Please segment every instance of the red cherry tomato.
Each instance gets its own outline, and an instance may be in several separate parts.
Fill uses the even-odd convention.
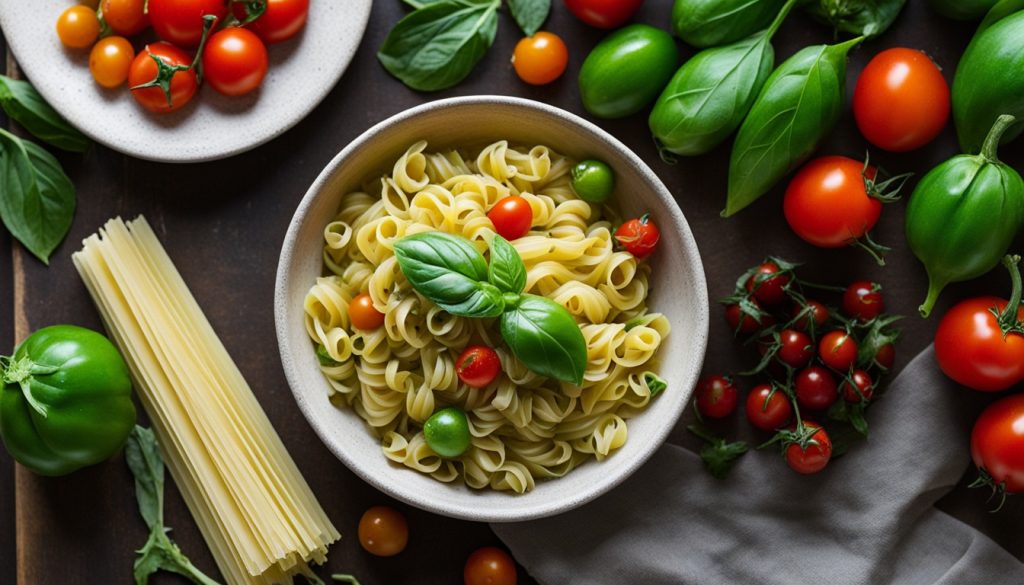
[[[483,547],[472,553],[467,559],[464,570],[464,585],[516,585],[517,579],[517,572],[515,564],[511,557],[503,550],[493,547]]]
[[[532,85],[543,85],[553,82],[563,74],[567,67],[569,56],[567,47],[560,37],[550,32],[539,32],[531,37],[525,37],[518,42],[514,50],[512,61],[515,71],[521,80]]]
[[[496,232],[508,241],[517,239],[527,234],[532,225],[533,219],[533,213],[529,203],[526,199],[515,195],[511,195],[498,201],[487,214],[488,218],[492,221]]]
[[[900,152],[916,149],[932,141],[945,126],[950,110],[950,89],[940,70],[928,56],[919,50],[904,48],[892,48],[877,54],[862,71],[855,88],[853,102],[854,115],[861,132],[868,141],[885,150]]]
[[[757,272],[749,278],[745,284],[746,290],[752,293],[754,297],[761,305],[769,307],[782,303],[786,297],[785,288],[792,279],[788,273],[780,273],[781,269],[775,262],[767,261],[757,267]]]
[[[149,17],[145,10],[145,0],[102,0],[100,7],[104,20],[114,32],[126,36],[136,35],[149,26]]]
[[[807,331],[813,322],[815,332],[826,324],[830,316],[828,308],[823,304],[815,300],[807,299],[805,305],[795,304],[791,313],[794,320],[794,327],[800,330]]]
[[[349,305],[348,311],[351,324],[357,329],[370,331],[377,329],[383,325],[385,320],[385,315],[376,309],[369,294],[363,293],[353,298]]]
[[[401,553],[406,547],[408,540],[408,527],[406,519],[402,513],[390,507],[384,506],[376,506],[368,509],[362,516],[358,526],[358,537],[361,545],[367,552],[380,557],[389,557]]]
[[[865,173],[863,162],[840,156],[826,156],[811,161],[802,167],[788,185],[784,199],[784,214],[791,229],[802,239],[815,246],[827,248],[836,248],[850,245],[862,237],[875,226],[881,214],[882,202],[868,194],[864,179],[873,180],[877,171],[870,166]]]
[[[643,0],[565,0],[565,4],[574,15],[586,24],[599,28],[608,29],[616,28],[627,22],[643,3]]]
[[[181,70],[174,73],[169,84],[169,96],[160,86],[138,87],[152,82],[158,78],[158,67],[153,57],[157,58],[168,67],[189,67],[192,61],[191,57],[182,50],[166,42],[158,42],[147,45],[144,50],[137,54],[129,70],[128,83],[134,97],[138,103],[148,110],[157,113],[171,112],[180,109],[190,101],[198,89],[198,80],[194,69]]]
[[[160,38],[179,47],[190,48],[196,47],[200,42],[204,28],[204,15],[215,15],[219,21],[226,15],[227,7],[225,0],[148,0],[148,13],[153,28]]]
[[[828,333],[822,337],[819,343],[818,353],[822,362],[829,367],[840,372],[847,372],[857,360],[858,348],[856,340],[845,331],[837,330]]]
[[[701,379],[698,383],[696,391],[696,401],[697,407],[702,416],[710,418],[723,418],[729,416],[735,411],[738,401],[738,394],[736,386],[731,378],[719,375],[714,375]]]
[[[643,259],[653,253],[660,239],[660,232],[654,223],[649,220],[648,213],[639,218],[628,220],[620,226],[614,235],[619,244],[638,259]]]
[[[473,388],[484,388],[496,379],[501,371],[501,364],[498,354],[492,349],[485,346],[469,346],[461,353],[455,363],[457,375],[462,382]]]
[[[781,330],[779,339],[781,344],[776,355],[777,359],[781,362],[793,368],[800,368],[808,364],[813,357],[815,349],[811,338],[805,333],[791,329]]]
[[[307,23],[309,0],[267,0],[265,12],[254,21],[245,26],[254,32],[267,44],[282,42],[296,35]],[[232,4],[233,13],[240,21],[244,21],[248,15],[244,2]]]
[[[838,391],[835,379],[830,371],[820,366],[810,366],[797,374],[794,383],[797,401],[800,407],[812,410],[825,410],[834,404],[838,398]]]
[[[895,347],[890,343],[879,348],[875,355],[874,362],[879,366],[887,371],[892,369],[895,362]]]
[[[971,439],[971,450],[974,463],[988,474],[996,485],[1003,484],[1006,492],[1012,494],[1024,492],[1024,394],[1017,394],[1000,400],[988,406],[975,423]]]
[[[862,321],[869,321],[884,312],[885,306],[880,285],[866,281],[857,281],[850,285],[846,290],[843,296],[843,311],[848,317],[860,319]]]
[[[792,414],[792,407],[788,399],[783,392],[774,389],[769,385],[764,384],[754,387],[746,399],[746,411],[748,419],[753,426],[764,431],[771,431],[781,427],[790,421]]]
[[[851,403],[858,403],[864,400],[871,400],[874,391],[873,382],[870,376],[866,371],[857,369],[853,372],[849,378],[845,378],[841,384],[840,389],[845,400]],[[853,384],[850,383],[852,378]]]
[[[761,322],[759,323],[752,317],[742,312],[738,304],[731,304],[726,306],[725,311],[725,317],[731,329],[735,332],[741,334],[750,334],[755,332],[762,328],[770,327],[776,321],[769,315],[765,315],[761,317]],[[756,300],[752,299],[750,300],[756,307],[757,303]]]
[[[804,420],[803,425],[812,429],[817,429],[811,436],[812,443],[802,446],[796,443],[788,445],[785,449],[785,457],[788,465],[796,472],[802,474],[813,474],[819,472],[827,466],[832,454],[832,443],[825,429],[816,423]]]
[[[268,55],[265,45],[255,33],[243,28],[231,27],[219,31],[210,36],[204,50],[202,59],[204,78],[209,85],[222,94],[230,96],[241,96],[253,91],[260,86],[268,70]]]
[[[947,376],[959,383],[975,390],[991,392],[1004,390],[1024,380],[1024,336],[1012,332],[1005,336],[996,317],[991,311],[994,307],[1001,313],[1006,309],[1007,301],[994,297],[982,297],[962,301],[949,310],[940,321],[935,338],[935,350],[938,363]],[[1024,321],[1024,306],[1017,310],[1018,322]]]

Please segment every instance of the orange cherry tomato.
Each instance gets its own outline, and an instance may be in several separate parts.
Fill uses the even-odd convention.
[[[100,6],[104,19],[111,29],[120,35],[131,36],[139,33],[149,26],[149,18],[145,10],[145,0],[103,0]]]
[[[96,83],[106,88],[114,88],[124,84],[128,77],[131,66],[135,56],[135,52],[129,41],[123,37],[117,36],[111,36],[100,40],[94,46],[90,54],[89,63],[90,70]]]
[[[545,32],[539,32],[531,37],[526,37],[520,40],[515,47],[512,62],[517,74],[524,82],[535,85],[542,85],[550,83],[559,78],[565,72],[568,62],[568,50],[562,39],[553,33]]]
[[[361,546],[368,552],[378,557],[389,557],[401,553],[406,547],[408,540],[408,527],[407,522],[403,514],[393,508],[385,506],[375,506],[368,509],[361,518],[358,528],[358,535]]]
[[[364,293],[353,298],[349,305],[349,317],[353,327],[363,330],[374,330],[384,325],[385,315],[376,309],[369,294]]]
[[[192,61],[191,57],[182,50],[166,42],[156,42],[146,46],[144,50],[137,54],[130,68],[128,79],[134,99],[147,110],[157,113],[166,113],[180,109],[192,99],[198,88],[198,79],[194,69],[185,69],[174,72],[168,86],[170,98],[160,86],[139,87],[158,79],[158,66],[153,58],[155,55],[166,67],[189,67]]]
[[[484,547],[477,550],[468,557],[464,570],[464,585],[517,585],[517,571],[514,561],[508,553],[496,547]]]
[[[526,235],[532,225],[533,219],[533,213],[528,201],[520,196],[512,195],[499,200],[487,214],[494,226],[496,232],[507,240],[511,241]]]
[[[69,48],[80,49],[88,47],[95,43],[100,33],[100,23],[95,10],[85,5],[77,5],[67,8],[59,17],[56,24],[57,32],[62,44]]]

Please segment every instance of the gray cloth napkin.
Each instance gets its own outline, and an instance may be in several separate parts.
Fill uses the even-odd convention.
[[[797,476],[770,453],[748,453],[724,482],[706,474],[697,455],[676,445],[665,445],[636,474],[608,494],[572,512],[543,520],[491,526],[525,568],[544,585],[603,584],[782,585],[811,584],[846,585],[961,585],[975,583],[1018,585],[1024,584],[1024,565],[980,532],[936,509],[933,504],[956,484],[969,462],[969,433],[973,419],[956,397],[964,392],[942,375],[929,348],[908,365],[869,414],[871,437],[814,477]]]

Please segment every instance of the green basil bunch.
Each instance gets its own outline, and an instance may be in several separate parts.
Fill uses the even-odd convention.
[[[676,0],[672,14],[673,31],[685,42],[695,47],[704,48],[725,45],[745,38],[769,25],[779,12],[785,0]]]
[[[797,0],[789,0],[778,13],[770,27],[744,40],[725,46],[704,50],[696,54],[679,69],[659,98],[649,117],[649,126],[662,152],[691,156],[707,153],[722,142],[739,127],[768,78],[774,66],[774,49],[770,41]]]
[[[807,160],[837,123],[842,110],[845,93],[846,65],[848,51],[862,41],[864,36],[835,45],[816,45],[801,50],[778,67],[768,79],[740,128],[733,147],[729,170],[727,203],[722,215],[728,217],[748,206],[770,189],[788,173]]]
[[[871,37],[881,34],[891,26],[905,5],[906,0],[811,0],[805,6],[805,10],[820,21],[830,24],[838,31]]]
[[[501,236],[495,235],[490,248],[490,265],[473,245],[466,239],[442,232],[428,232],[401,238],[393,248],[402,272],[414,289],[444,310],[456,316],[481,318],[501,316],[501,335],[516,357],[535,373],[578,385],[582,383],[587,361],[586,342],[576,321],[564,307],[546,298],[521,292],[526,288],[526,268],[517,251]]]

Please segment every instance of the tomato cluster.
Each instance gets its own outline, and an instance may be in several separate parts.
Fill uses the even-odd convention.
[[[309,0],[101,0],[96,7],[84,4],[70,7],[58,17],[57,30],[61,42],[70,49],[91,48],[89,66],[94,80],[104,88],[113,89],[127,82],[137,103],[151,112],[164,113],[180,109],[192,100],[203,81],[223,95],[242,96],[259,88],[268,71],[269,59],[266,45],[290,39],[303,28],[307,20]],[[138,54],[128,38],[151,28],[160,40],[146,44]]]
[[[810,416],[830,427],[842,425],[866,435],[865,411],[877,396],[879,379],[892,368],[895,355],[894,344],[900,333],[891,326],[899,318],[886,314],[881,285],[861,280],[830,293],[838,298],[838,308],[831,308],[819,299],[808,297],[808,291],[825,295],[833,288],[810,284],[797,278],[794,264],[772,257],[741,275],[734,294],[723,301],[726,320],[740,341],[755,348],[760,360],[754,368],[741,374],[755,379],[757,383],[746,397],[745,412],[752,427],[775,434],[765,445],[780,444],[788,465],[798,473],[809,474],[823,470],[833,453],[833,441],[826,427],[805,417]],[[700,381],[696,394],[697,412],[704,417],[719,418],[730,415],[739,401],[739,390],[730,378],[713,377]]]

